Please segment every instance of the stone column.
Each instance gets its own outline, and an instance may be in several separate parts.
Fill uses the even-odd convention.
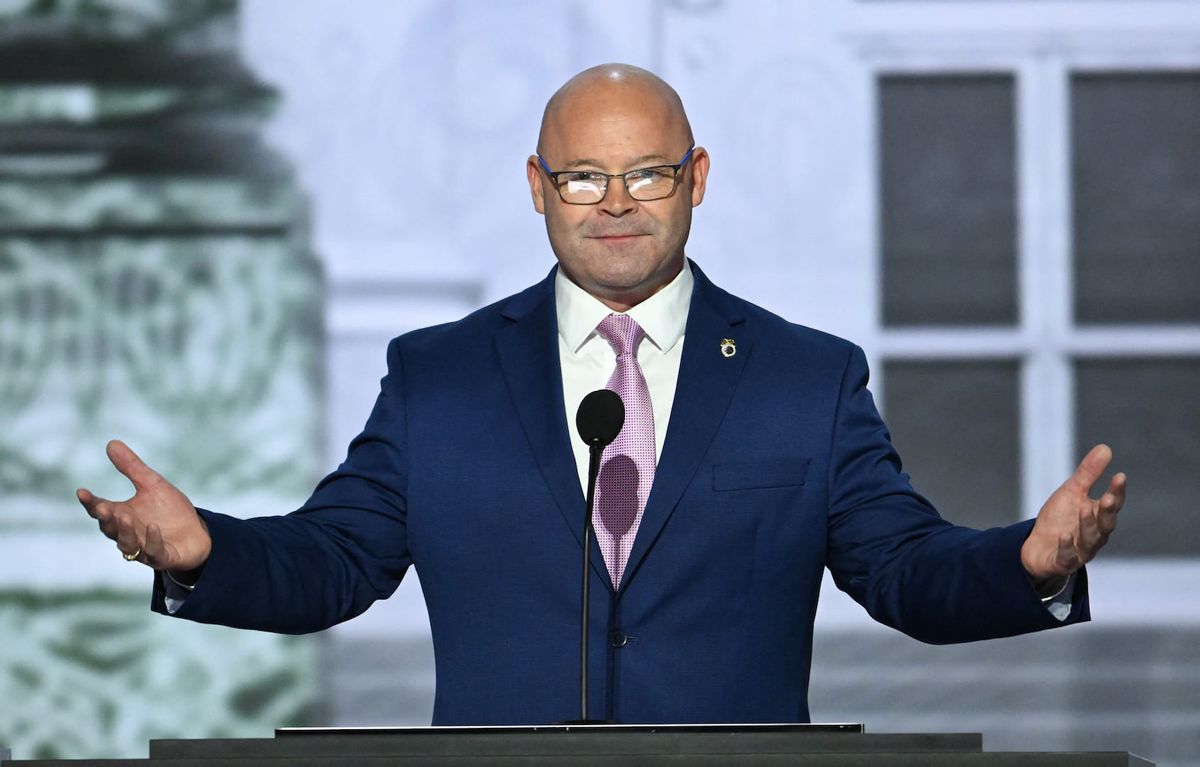
[[[150,571],[124,563],[73,498],[78,485],[121,499],[132,492],[103,456],[107,439],[122,438],[199,505],[241,515],[284,513],[302,502],[320,474],[322,287],[321,272],[307,245],[305,202],[286,164],[257,138],[277,95],[242,66],[237,53],[237,3],[233,0],[96,0],[86,3],[9,3],[0,13],[0,638],[0,740],[18,757],[144,756],[147,738],[265,735],[275,726],[302,723],[317,695],[312,641],[193,625],[154,615],[147,610]]]

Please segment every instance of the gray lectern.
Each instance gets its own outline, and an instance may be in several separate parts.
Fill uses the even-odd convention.
[[[1153,766],[1152,762],[1124,753],[1066,753],[984,752],[981,734],[867,734],[859,724],[762,724],[756,725],[566,725],[534,727],[324,728],[290,728],[277,730],[274,739],[151,740],[148,760],[6,761],[0,764],[27,767],[114,767],[132,765],[155,767],[248,767],[252,765],[302,767],[498,765],[553,765],[565,767],[627,767],[631,765],[720,766],[797,765],[816,767],[1102,767]]]

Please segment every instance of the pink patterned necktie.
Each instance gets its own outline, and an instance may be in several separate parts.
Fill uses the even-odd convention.
[[[625,424],[618,436],[603,452],[596,490],[596,537],[603,554],[614,588],[618,588],[636,536],[655,473],[656,451],[653,410],[648,387],[637,359],[637,349],[645,334],[635,320],[624,314],[610,314],[597,325],[597,332],[608,341],[616,354],[616,367],[606,386],[620,395],[625,407]]]

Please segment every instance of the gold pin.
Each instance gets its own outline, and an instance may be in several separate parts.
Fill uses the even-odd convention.
[[[733,338],[725,338],[721,340],[720,351],[724,357],[729,358],[734,356],[736,352],[736,344]]]

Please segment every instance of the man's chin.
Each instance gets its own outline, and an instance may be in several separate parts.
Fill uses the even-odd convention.
[[[655,293],[669,283],[679,274],[684,262],[682,256],[674,264],[664,264],[644,255],[607,253],[600,257],[587,259],[582,265],[602,268],[598,269],[578,270],[560,262],[560,267],[571,281],[593,296],[610,304],[613,300],[632,305]]]
[[[635,305],[655,294],[671,282],[675,276],[643,275],[636,279],[617,279],[610,277],[595,282],[590,286],[582,286],[587,292],[611,306],[615,303],[627,308]]]

